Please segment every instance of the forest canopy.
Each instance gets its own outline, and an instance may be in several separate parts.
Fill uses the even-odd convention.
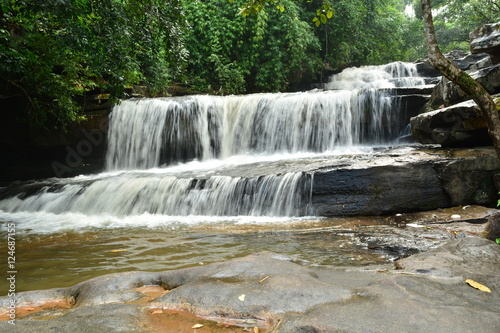
[[[0,33],[0,100],[16,98],[23,102],[19,118],[34,127],[61,128],[81,118],[86,96],[90,94],[104,94],[115,100],[127,97],[127,92],[136,85],[142,85],[150,96],[164,95],[169,87],[181,85],[202,93],[227,94],[285,91],[308,88],[307,83],[325,81],[328,75],[348,67],[399,61],[413,61],[426,54],[418,0],[168,0],[43,0],[37,1],[15,0],[1,0]],[[436,11],[435,19],[436,33],[444,51],[468,48],[468,32],[481,24],[500,21],[500,6],[498,0],[435,0],[432,4]],[[241,8],[256,9],[252,15],[241,15]]]

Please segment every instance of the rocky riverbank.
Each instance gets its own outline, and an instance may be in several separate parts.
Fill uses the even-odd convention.
[[[188,332],[307,332],[497,332],[500,328],[500,277],[498,273],[500,258],[500,246],[494,242],[478,237],[484,232],[485,224],[498,211],[474,206],[465,206],[450,210],[395,215],[390,218],[395,225],[366,228],[346,225],[336,230],[339,235],[348,229],[353,233],[365,233],[355,237],[375,251],[394,251],[394,263],[356,267],[318,265],[305,260],[270,252],[263,252],[204,266],[161,272],[132,272],[104,275],[69,287],[16,293],[15,327],[9,323],[9,296],[0,297],[1,313],[0,332]],[[333,229],[317,228],[297,232],[335,232]]]

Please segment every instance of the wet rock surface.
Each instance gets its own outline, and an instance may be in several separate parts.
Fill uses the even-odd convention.
[[[336,166],[329,165],[319,166],[314,173],[314,185],[312,189],[312,204],[319,216],[375,215],[396,212],[420,211],[468,204],[495,205],[497,192],[494,177],[500,165],[492,148],[454,149],[447,150],[428,148],[418,149],[408,152],[400,152],[394,151],[363,162],[364,156],[353,157],[356,163],[343,160],[345,164]],[[337,159],[340,164],[343,159]]]
[[[491,141],[488,136],[486,122],[477,114],[478,106],[457,85],[446,78],[442,76],[438,82],[432,82],[435,86],[427,103],[421,110],[422,113],[411,119],[412,135],[419,143],[428,143],[439,144],[445,147],[468,147],[480,145],[484,146],[491,145]],[[472,55],[457,51],[453,51],[445,55],[460,68],[465,71],[491,95],[500,94],[500,67],[498,63],[499,49],[498,42],[500,24],[495,24],[482,26],[470,34]],[[438,78],[440,76],[429,64],[426,59],[416,65],[421,75]]]
[[[163,332],[192,331],[193,323],[203,323],[206,332],[223,332],[226,328],[238,333],[256,327],[262,332],[472,332],[497,332],[500,328],[500,277],[498,273],[500,258],[500,246],[492,241],[480,238],[489,215],[494,216],[498,211],[472,205],[449,210],[440,210],[410,214],[401,214],[385,217],[392,225],[369,226],[357,225],[353,221],[343,226],[296,231],[310,233],[329,232],[334,236],[356,238],[360,245],[370,247],[375,251],[394,252],[394,263],[359,267],[323,266],[272,252],[264,252],[205,266],[162,272],[133,272],[104,275],[70,287],[17,293],[17,323],[14,327],[6,321],[0,322],[0,332]],[[9,297],[0,297],[1,319],[7,319]],[[490,292],[482,291],[466,284],[468,278],[490,288]]]

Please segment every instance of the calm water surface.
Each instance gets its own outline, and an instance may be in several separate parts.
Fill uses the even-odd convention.
[[[16,248],[17,290],[22,291],[70,286],[97,276],[111,273],[140,270],[147,271],[163,271],[203,265],[243,256],[262,251],[271,251],[310,261],[315,264],[362,265],[387,262],[390,258],[353,242],[354,235],[350,229],[386,223],[381,218],[345,219],[341,219],[289,221],[288,223],[248,224],[223,223],[192,226],[169,226],[154,228],[87,229],[81,232],[74,231],[45,234],[18,234],[16,238]],[[5,240],[6,236],[4,231],[0,236]],[[4,243],[2,251],[7,251]]]

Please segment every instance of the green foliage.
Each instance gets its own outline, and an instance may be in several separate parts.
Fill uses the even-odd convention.
[[[145,0],[138,3],[131,0],[46,0],[38,1],[2,0],[0,23],[0,89],[2,96],[22,96],[26,103],[27,114],[22,116],[34,127],[62,127],[81,118],[81,99],[87,92],[106,92],[114,99],[123,96],[125,89],[137,83],[144,83],[154,90],[161,90],[175,73],[183,59],[179,33],[182,18],[177,1]]]
[[[487,23],[492,23],[500,21],[500,2],[497,0],[435,0],[431,2],[434,13],[434,24],[437,39],[443,52],[447,52],[454,49],[461,49],[465,51],[469,51],[469,33],[476,28]],[[421,10],[420,0],[413,0],[413,7],[417,16],[420,20],[422,15]]]
[[[151,95],[163,94],[171,81],[182,81],[201,91],[223,94],[289,90],[301,83],[317,80],[318,71],[339,71],[347,67],[385,63],[396,60],[411,61],[426,54],[417,1],[409,0],[157,0],[1,0],[0,33],[0,97],[22,97],[26,113],[18,115],[33,126],[63,127],[82,118],[82,102],[88,93],[105,93],[116,99],[123,97],[127,89],[137,84],[145,85]],[[437,34],[447,48],[467,47],[467,33],[480,24],[500,20],[500,9],[496,0],[435,0]],[[415,1],[416,17],[404,15],[405,7]]]
[[[423,26],[418,19],[410,17],[404,14],[408,0],[305,0],[296,2],[300,8],[302,20],[312,23],[316,28],[315,33],[322,46],[323,69],[337,71],[350,66],[357,66],[371,64],[378,64],[398,60],[408,61],[425,55],[425,46],[423,36]],[[246,14],[258,12],[265,9],[264,4],[269,2],[277,3],[273,0],[254,0],[246,3],[243,8]],[[289,8],[285,5],[285,12]]]
[[[500,244],[500,238],[497,238],[496,241],[497,244]]]
[[[190,54],[188,70],[188,76],[198,89],[223,94],[234,94],[252,91],[274,91],[287,90],[307,76],[312,76],[319,66],[319,45],[312,28],[305,22],[300,19],[298,9],[292,0],[283,0],[278,3],[279,8],[275,8],[276,3],[262,3],[262,8],[270,9],[271,5],[275,10],[254,10],[255,15],[238,15],[240,6],[244,8],[245,1],[209,0],[211,1],[184,1],[185,15],[190,27],[186,35],[186,45]]]
[[[404,14],[404,2],[396,0],[337,0],[332,2],[334,16],[323,27],[319,27],[320,31],[319,36],[323,46],[325,66],[333,70],[340,70],[346,67],[385,63],[397,60],[405,61],[413,60],[424,53],[423,27],[416,19],[412,19]],[[309,12],[317,4],[312,3],[308,8]]]

